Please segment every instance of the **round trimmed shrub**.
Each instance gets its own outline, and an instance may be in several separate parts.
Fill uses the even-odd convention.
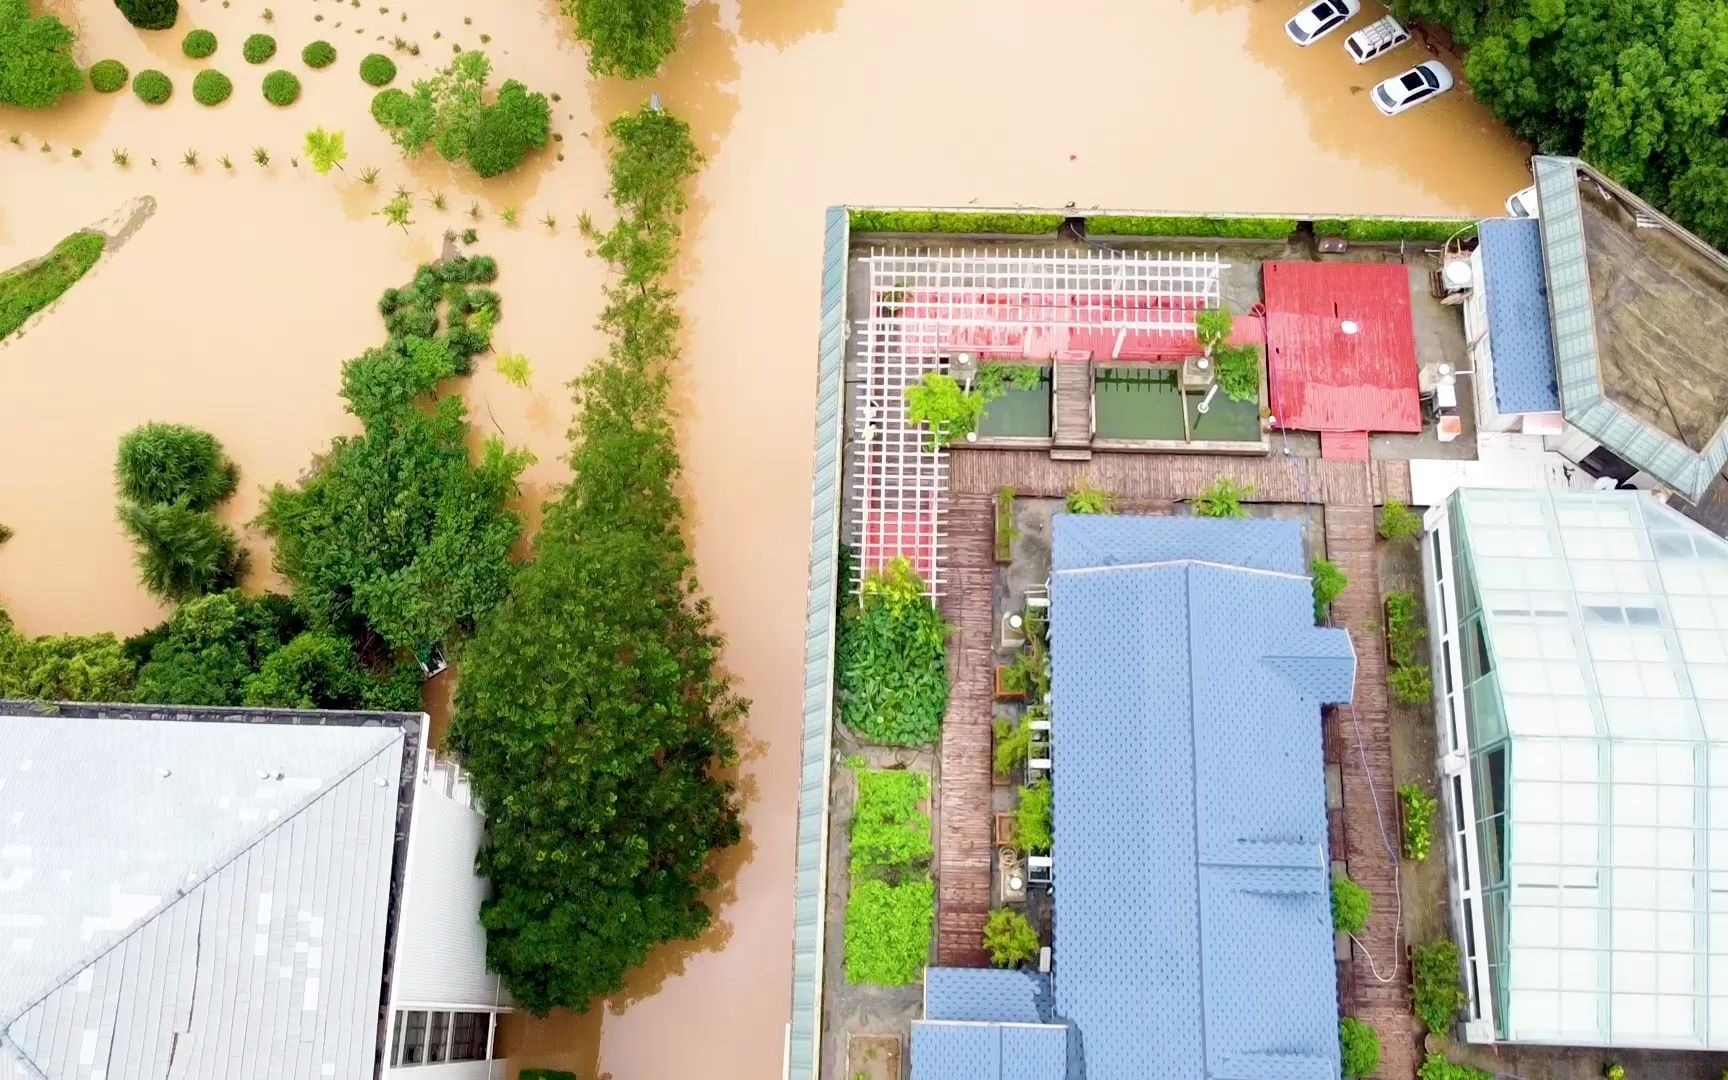
[[[370,107],[373,118],[382,126],[395,127],[402,112],[409,103],[409,95],[398,89],[384,89],[374,96]]]
[[[114,93],[125,87],[129,76],[129,71],[122,62],[112,59],[98,61],[89,70],[90,81],[93,88],[100,93]]]
[[[155,69],[145,69],[134,76],[132,83],[133,90],[137,97],[148,105],[159,105],[165,103],[171,96],[173,88],[170,78],[164,73]]]
[[[363,58],[359,69],[361,77],[366,84],[375,87],[383,87],[392,82],[397,73],[397,68],[393,60],[383,54],[373,53]]]
[[[300,96],[301,84],[297,77],[288,71],[279,69],[268,74],[263,81],[263,94],[266,100],[280,108],[293,104]]]
[[[198,29],[190,32],[182,39],[182,52],[187,58],[200,59],[209,57],[217,50],[218,42],[216,36],[208,30]]]
[[[270,35],[259,33],[248,36],[244,41],[242,51],[245,61],[252,64],[260,64],[266,62],[275,55],[277,48],[276,40]]]
[[[199,72],[195,77],[193,83],[193,94],[196,101],[205,106],[219,105],[231,96],[233,86],[229,77],[217,70],[210,69]]]
[[[321,69],[333,64],[337,57],[336,50],[328,41],[318,40],[306,45],[301,54],[303,62],[309,67],[315,69]]]
[[[127,20],[136,28],[148,30],[159,30],[172,28],[177,20],[178,0],[115,0],[116,6]]]

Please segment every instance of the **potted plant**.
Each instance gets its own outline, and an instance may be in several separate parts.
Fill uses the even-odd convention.
[[[995,669],[995,683],[994,696],[997,701],[1025,701],[1028,682],[1025,667],[1017,660],[1009,664],[996,664]]]
[[[1023,717],[1016,723],[998,718],[993,725],[994,738],[993,773],[996,782],[1006,784],[1018,769],[1025,763],[1029,756],[1031,737],[1030,719]]]

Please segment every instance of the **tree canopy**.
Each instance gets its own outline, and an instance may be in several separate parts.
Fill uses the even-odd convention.
[[[47,14],[31,17],[28,0],[0,0],[0,103],[32,108],[44,108],[54,105],[61,96],[80,90],[84,84],[84,76],[72,54],[74,34],[58,17]]]
[[[485,102],[486,83],[492,67],[484,53],[472,50],[458,54],[449,67],[413,84],[412,93],[384,92],[375,100],[374,115],[407,157],[417,157],[429,141],[447,162],[468,162],[482,178],[497,176],[516,168],[530,150],[544,148],[550,139],[550,105],[544,94],[530,92],[518,80],[505,81],[492,104]]]
[[[130,700],[135,667],[119,640],[111,634],[27,637],[16,630],[5,612],[0,610],[0,699],[25,699],[116,702]]]
[[[1721,121],[1728,110],[1728,7],[1715,0],[1666,0],[1660,3],[1607,0],[1397,0],[1398,12],[1446,24],[1468,53],[1464,70],[1477,96],[1541,152],[1577,154],[1664,209],[1717,247],[1728,247],[1728,132]]]
[[[620,989],[626,973],[662,941],[695,938],[713,918],[703,893],[716,883],[707,857],[741,836],[734,785],[713,772],[736,757],[732,728],[746,708],[717,664],[722,644],[694,578],[675,486],[680,467],[666,380],[678,319],[663,277],[676,245],[684,182],[699,161],[682,121],[647,110],[610,124],[614,227],[589,237],[617,271],[601,320],[613,344],[574,385],[579,414],[571,432],[572,481],[548,507],[532,561],[517,574],[508,599],[485,619],[464,653],[450,742],[471,774],[490,826],[478,863],[496,894],[482,909],[490,966],[503,976],[517,1002],[539,1014],[559,1005],[584,1011],[593,998]]]
[[[653,75],[676,46],[678,31],[685,17],[685,0],[564,0],[564,9],[574,20],[577,37],[589,46],[588,70],[594,75],[639,78]]]

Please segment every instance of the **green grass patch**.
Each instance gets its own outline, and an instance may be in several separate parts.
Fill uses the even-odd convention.
[[[1314,233],[1321,237],[1340,237],[1355,242],[1429,241],[1442,242],[1454,237],[1465,238],[1476,236],[1476,222],[1471,219],[1413,219],[1351,218],[1347,219],[1322,219],[1314,222]]]
[[[1181,217],[1110,215],[1087,218],[1088,235],[1106,235],[1251,239],[1283,241],[1296,231],[1296,219],[1251,217]]]
[[[1053,234],[1065,219],[1062,215],[956,211],[901,211],[856,209],[850,211],[851,231],[861,233],[891,232],[896,233],[998,233],[1022,235]]]
[[[62,240],[46,259],[31,267],[0,274],[0,341],[9,336],[33,315],[49,306],[86,273],[103,252],[106,241],[102,234],[80,231]]]

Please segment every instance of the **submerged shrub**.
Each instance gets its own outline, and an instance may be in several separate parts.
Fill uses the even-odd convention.
[[[374,95],[370,107],[372,116],[380,125],[388,127],[397,123],[409,106],[411,101],[406,93],[398,89],[385,89]]]
[[[193,79],[193,95],[196,101],[205,106],[215,106],[225,101],[231,96],[233,85],[229,77],[219,71],[211,69],[199,72]]]
[[[90,68],[89,75],[92,87],[97,91],[103,93],[114,93],[126,86],[129,75],[128,69],[122,62],[112,59],[98,61]]]
[[[317,40],[304,47],[301,56],[304,63],[309,67],[315,69],[323,69],[336,61],[337,57],[336,49],[328,42],[323,40]]]
[[[31,17],[28,0],[0,0],[0,105],[12,104],[30,108],[52,107],[63,95],[74,93],[83,87],[84,77],[73,54],[74,35],[72,30],[56,16],[49,14]]]
[[[124,17],[134,26],[140,29],[157,30],[172,28],[177,20],[178,0],[116,0],[116,5]]]
[[[218,40],[210,30],[198,29],[187,33],[182,41],[182,50],[184,55],[193,59],[201,59],[209,57],[217,50]]]
[[[5,339],[33,315],[49,306],[88,271],[105,249],[106,238],[100,233],[80,231],[62,240],[46,258],[31,267],[0,274],[0,339]]]
[[[363,57],[359,69],[362,80],[367,84],[374,87],[384,87],[394,80],[398,70],[393,60],[383,54],[373,53]]]
[[[233,586],[244,573],[246,558],[231,529],[217,521],[213,512],[194,510],[184,503],[143,504],[126,502],[118,509],[121,524],[134,540],[141,578],[146,588],[160,599],[175,602]]]
[[[279,69],[268,74],[263,81],[262,87],[263,95],[268,102],[279,107],[283,107],[293,104],[300,95],[301,85],[297,77],[288,71]]]
[[[187,425],[153,422],[136,427],[120,439],[116,462],[116,477],[121,497],[139,503],[183,503],[193,510],[210,509],[233,493],[237,485],[237,470],[213,435]]]
[[[134,78],[132,84],[134,92],[138,98],[147,104],[158,105],[165,103],[172,94],[172,82],[166,74],[156,69],[147,69],[139,72]]]
[[[510,79],[501,88],[495,103],[483,110],[468,139],[468,160],[478,175],[484,178],[497,176],[516,168],[531,150],[544,148],[549,140],[550,126],[549,103],[543,94],[529,92],[523,84]]]
[[[261,64],[272,58],[276,54],[277,46],[275,39],[270,35],[259,33],[248,36],[243,43],[242,52],[245,61],[252,64]]]
[[[27,637],[14,630],[4,612],[0,610],[0,698],[15,699],[122,702],[131,700],[135,665],[113,634]]]

